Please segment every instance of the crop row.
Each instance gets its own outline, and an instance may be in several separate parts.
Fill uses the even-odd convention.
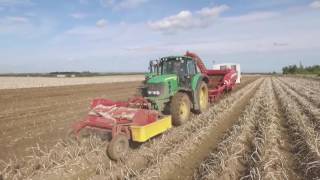
[[[283,84],[287,85],[289,88],[293,90],[301,96],[305,97],[306,98],[311,102],[317,106],[319,109],[320,107],[320,98],[319,93],[320,95],[320,88],[319,90],[320,84],[320,83],[315,81],[302,79],[286,78],[279,78]]]
[[[307,179],[315,179],[320,177],[320,139],[319,132],[315,131],[315,126],[307,115],[307,114],[303,112],[297,101],[290,97],[283,86],[281,86],[281,82],[274,80],[273,82],[276,93],[281,105],[281,109],[285,116],[288,122],[289,132],[294,146],[293,151],[296,157],[301,170],[302,170]]]

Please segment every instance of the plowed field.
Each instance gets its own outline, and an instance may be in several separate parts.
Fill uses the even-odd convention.
[[[210,107],[208,111],[199,115],[193,115],[189,121],[181,126],[175,127],[164,133],[136,147],[131,148],[125,157],[120,161],[116,162],[109,159],[105,152],[108,142],[108,136],[102,132],[94,131],[86,131],[79,140],[69,139],[66,135],[72,123],[81,119],[87,113],[90,100],[96,97],[110,98],[115,100],[126,99],[138,93],[139,82],[35,88],[8,90],[0,90],[0,125],[1,140],[0,162],[1,178],[7,179],[179,179],[320,179],[320,98],[320,85],[319,81],[289,77],[262,77],[244,77],[240,85],[229,94],[224,95],[221,99]]]

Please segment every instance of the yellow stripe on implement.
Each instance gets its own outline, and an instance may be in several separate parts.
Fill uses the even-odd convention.
[[[153,137],[159,134],[164,132],[168,129],[172,127],[171,118],[171,116],[167,116],[165,117],[160,119],[152,123],[145,126],[131,126],[132,136],[132,140],[138,142],[144,142]]]

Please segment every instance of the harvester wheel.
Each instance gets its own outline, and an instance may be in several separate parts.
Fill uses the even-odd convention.
[[[173,97],[171,101],[170,107],[170,111],[172,116],[172,121],[173,125],[178,126],[182,124],[189,119],[190,115],[190,111],[191,105],[189,97],[186,93],[181,92],[177,92]]]
[[[197,111],[199,114],[204,112],[208,109],[209,105],[208,92],[208,88],[206,83],[202,81],[199,86],[196,93],[197,93],[198,97],[199,105],[199,110]]]
[[[129,147],[129,143],[128,139],[125,135],[119,134],[112,138],[112,139],[108,146],[107,151],[108,156],[113,160],[118,160],[125,155]]]

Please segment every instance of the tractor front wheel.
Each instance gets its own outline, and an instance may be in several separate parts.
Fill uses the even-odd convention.
[[[112,139],[109,145],[108,144],[107,152],[108,156],[113,160],[118,160],[122,157],[127,153],[129,147],[129,143],[128,139],[125,135],[119,134],[112,138]]]
[[[173,97],[171,101],[170,107],[170,111],[172,116],[172,121],[173,125],[178,126],[182,124],[189,119],[190,115],[190,111],[191,105],[189,97],[186,93],[181,92],[177,92]]]

